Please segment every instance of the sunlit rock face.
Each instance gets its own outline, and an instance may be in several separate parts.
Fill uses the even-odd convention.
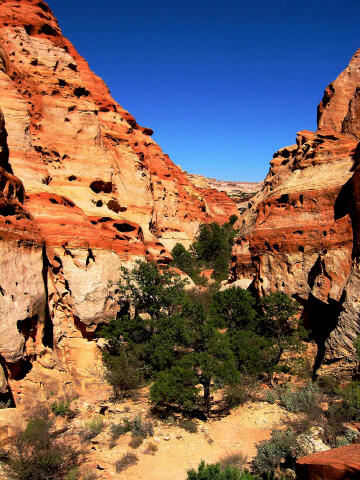
[[[0,316],[0,394],[6,394],[9,384],[14,402],[18,405],[28,402],[32,395],[45,395],[50,391],[64,393],[64,389],[80,392],[101,382],[99,355],[95,342],[91,341],[97,326],[115,317],[118,307],[117,283],[121,265],[132,266],[137,259],[151,258],[162,264],[171,262],[170,250],[179,241],[188,246],[196,234],[200,222],[224,221],[237,211],[236,205],[227,195],[210,189],[202,190],[194,186],[185,172],[175,165],[151,138],[152,130],[139,126],[134,118],[114,101],[103,81],[93,73],[68,40],[63,37],[57,22],[48,6],[40,0],[0,0],[0,108],[2,112],[0,131]]]
[[[262,189],[252,200],[254,205],[237,221],[241,232],[233,250],[232,279],[253,278],[253,287],[262,295],[277,290],[287,293],[298,299],[302,305],[305,324],[312,330],[319,347],[317,363],[325,371],[351,372],[354,366],[354,353],[353,342],[360,330],[359,308],[360,274],[358,267],[359,243],[360,180],[358,166],[359,161],[360,117],[359,89],[360,85],[360,50],[351,59],[349,66],[326,88],[324,97],[318,108],[318,128],[316,132],[303,131],[297,134],[296,144],[282,149],[275,153]]]

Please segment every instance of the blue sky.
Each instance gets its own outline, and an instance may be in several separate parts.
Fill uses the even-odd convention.
[[[63,31],[92,68],[108,85],[114,98],[136,118],[139,124],[153,129],[155,139],[174,162],[190,172],[225,180],[259,181],[266,175],[272,155],[278,148],[295,143],[296,132],[303,129],[314,130],[316,126],[316,107],[322,97],[324,88],[345,68],[354,52],[360,47],[360,0],[302,0],[255,0],[251,1],[231,0],[48,0]]]

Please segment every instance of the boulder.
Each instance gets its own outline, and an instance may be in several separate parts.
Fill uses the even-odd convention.
[[[299,479],[304,480],[355,480],[360,478],[360,444],[350,445],[317,453],[300,458],[297,462],[296,467],[296,472]]]

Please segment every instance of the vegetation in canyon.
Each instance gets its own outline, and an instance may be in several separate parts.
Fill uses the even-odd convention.
[[[173,265],[177,267],[191,277],[195,283],[203,283],[204,279],[200,277],[201,270],[208,269],[212,269],[212,278],[218,282],[228,277],[228,267],[230,259],[233,242],[237,232],[234,226],[238,216],[232,214],[227,223],[220,225],[216,222],[200,225],[197,237],[188,250],[180,243],[176,244],[172,251],[173,261]]]
[[[16,435],[10,448],[2,451],[1,462],[9,479],[19,480],[51,478],[84,479],[97,478],[93,471],[79,471],[80,458],[88,451],[88,445],[106,429],[109,433],[109,448],[113,448],[122,437],[131,434],[128,446],[133,450],[143,449],[145,455],[156,455],[159,448],[157,443],[147,441],[154,436],[155,425],[174,419],[174,424],[190,434],[198,434],[198,419],[219,418],[245,402],[269,402],[289,413],[282,418],[282,427],[273,430],[270,438],[257,444],[257,453],[251,462],[228,459],[214,464],[200,463],[197,469],[188,470],[188,480],[252,480],[276,478],[290,478],[286,472],[293,471],[297,458],[307,453],[315,431],[322,445],[333,447],[350,444],[358,435],[348,423],[359,419],[360,403],[360,386],[356,380],[342,389],[335,379],[324,376],[314,380],[309,369],[300,369],[297,362],[306,351],[306,333],[298,319],[299,304],[281,292],[272,293],[260,299],[253,296],[250,291],[238,288],[212,289],[207,297],[186,290],[186,280],[171,267],[138,261],[133,269],[122,268],[120,281],[121,307],[117,318],[101,328],[98,335],[106,340],[103,350],[105,379],[112,387],[112,402],[123,402],[145,386],[152,406],[151,419],[129,414],[116,423],[105,424],[102,415],[96,415],[75,429],[82,446],[79,450],[67,447],[54,427],[54,421],[72,422],[78,414],[70,399],[48,402],[51,413],[29,418],[26,428]],[[139,463],[139,455],[129,451],[116,460],[115,470],[118,474]],[[286,378],[283,383],[277,384],[275,378]]]

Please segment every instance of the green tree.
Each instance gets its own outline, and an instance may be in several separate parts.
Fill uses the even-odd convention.
[[[199,262],[208,267],[213,268],[213,277],[217,280],[221,280],[227,277],[232,245],[236,232],[233,228],[233,223],[227,223],[222,226],[215,222],[208,224],[200,224],[199,231],[196,241],[192,244],[191,249],[194,255]]]
[[[241,329],[245,328],[250,329],[254,329],[257,321],[258,315],[255,309],[256,301],[249,291],[239,288],[229,288],[226,290],[217,292],[213,295],[211,303],[211,313],[217,321],[220,326],[224,326],[233,329]]]
[[[271,340],[250,330],[244,330],[230,329],[228,333],[230,344],[235,357],[238,370],[242,373],[252,376],[257,377],[264,373],[270,373],[276,364],[276,360],[277,356],[276,351],[273,347]]]
[[[189,303],[184,306],[182,314],[183,337],[178,336],[173,347],[180,355],[177,365],[163,372],[157,378],[150,392],[152,401],[159,404],[174,404],[183,406],[180,399],[184,388],[182,384],[180,374],[191,379],[190,384],[186,385],[187,392],[186,399],[190,395],[193,405],[200,400],[200,391],[195,386],[201,384],[203,393],[202,397],[206,413],[209,414],[211,405],[211,389],[216,381],[224,384],[239,382],[239,377],[234,356],[231,350],[227,335],[218,331],[213,321],[206,313],[202,305]]]
[[[187,410],[193,409],[198,399],[197,376],[192,370],[182,365],[172,366],[169,370],[159,372],[155,381],[150,390],[151,401],[156,404],[161,405],[165,404],[178,405]]]
[[[295,318],[301,306],[294,300],[286,294],[280,292],[272,293],[261,299],[261,304],[263,311],[262,322],[262,328],[266,335],[275,341],[275,345],[277,352],[275,361],[276,365],[280,360],[282,355],[285,351],[292,350],[297,350],[301,349],[301,341],[304,336],[304,329],[299,325],[295,323]]]
[[[197,272],[195,266],[195,259],[190,251],[186,250],[183,244],[177,243],[174,247],[171,253],[173,257],[173,261],[172,265],[177,267],[188,275],[189,275],[193,280]]]
[[[187,296],[184,288],[187,282],[169,268],[165,266],[160,270],[154,262],[146,262],[138,260],[135,268],[131,271],[123,266],[121,270],[123,278],[119,284],[120,291],[134,307],[137,314],[144,312],[148,313],[153,317],[157,317],[164,314],[170,315],[176,311]]]

